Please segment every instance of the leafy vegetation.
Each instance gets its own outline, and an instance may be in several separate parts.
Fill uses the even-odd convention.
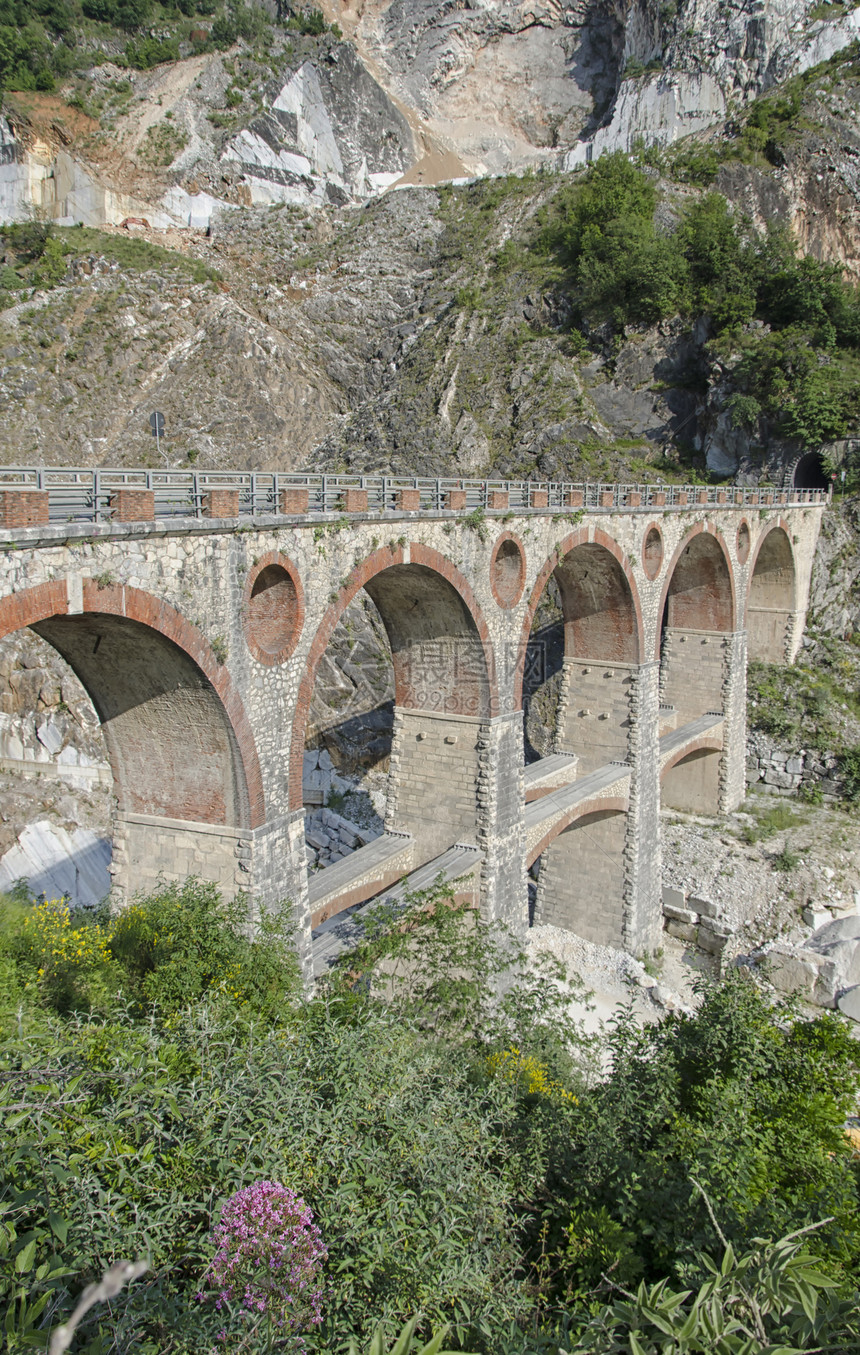
[[[754,801],[748,801],[744,810],[754,818],[754,823],[744,826],[741,836],[750,846],[762,839],[772,836],[777,833],[785,832],[806,822],[807,815],[792,805],[781,803],[775,805],[757,806]]]
[[[239,39],[259,43],[273,23],[265,6],[238,0],[125,0],[0,0],[0,90],[28,90],[49,92],[69,74],[106,58],[118,65],[144,69],[179,58],[182,42],[197,51],[229,48]],[[277,4],[277,20],[301,33],[318,36],[329,31],[340,37],[336,24],[330,30],[319,10],[293,9],[281,0]]]
[[[22,300],[21,292],[55,287],[66,279],[70,262],[93,255],[115,262],[125,270],[142,272],[154,269],[160,272],[185,274],[195,283],[220,280],[218,272],[202,262],[142,239],[109,234],[90,227],[59,228],[45,222],[29,222],[0,227],[0,238],[7,246],[7,256],[14,255],[14,265],[8,263],[0,269],[0,308]]]
[[[787,666],[750,662],[748,669],[748,721],[751,729],[761,731],[788,747],[800,747],[836,758],[832,774],[839,777],[843,799],[850,805],[860,803],[860,701],[857,690],[858,658],[855,645],[830,637],[817,636],[814,661]]]
[[[717,336],[710,345],[712,356],[728,365],[736,391],[729,405],[736,423],[754,426],[762,416],[783,435],[813,446],[844,436],[855,421],[860,382],[860,296],[838,267],[797,255],[789,236],[774,229],[762,237],[731,209],[721,194],[709,193],[683,208],[674,230],[656,225],[657,180],[620,153],[602,157],[583,179],[559,190],[547,212],[538,247],[557,255],[565,266],[565,282],[580,323],[588,327],[654,323],[675,314],[708,316]]]
[[[301,1230],[305,1201],[327,1254],[320,1317],[303,1336],[308,1351],[413,1349],[498,1352],[659,1350],[668,1334],[682,1351],[738,1349],[704,1341],[710,1321],[727,1342],[747,1323],[766,1341],[852,1341],[860,1228],[856,1169],[842,1127],[859,1085],[855,1045],[834,1013],[803,1022],[788,1008],[771,1008],[752,982],[737,975],[703,993],[701,1011],[641,1031],[621,1012],[609,1036],[610,1067],[602,1073],[592,1039],[571,1023],[563,973],[555,963],[527,970],[518,940],[455,906],[444,890],[414,897],[395,922],[378,913],[358,948],[309,1001],[302,997],[286,936],[271,919],[261,940],[246,939],[239,905],[226,909],[209,886],[191,882],[140,900],[121,918],[74,918],[52,905],[5,904],[0,933],[0,1107],[6,1148],[0,1202],[0,1290],[8,1302],[8,1348],[23,1349],[68,1315],[81,1288],[121,1257],[145,1257],[151,1268],[105,1310],[94,1308],[82,1322],[75,1350],[209,1351],[222,1331],[226,1349],[254,1348],[254,1334],[224,1284],[220,1314],[198,1297],[236,1222],[221,1207],[254,1186],[295,1203],[293,1226]],[[795,1240],[764,1242],[813,1225],[817,1260]],[[258,1342],[282,1339],[261,1327]]]

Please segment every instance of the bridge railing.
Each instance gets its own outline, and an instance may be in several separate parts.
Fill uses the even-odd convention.
[[[0,490],[46,491],[50,522],[104,522],[114,517],[120,491],[150,491],[154,518],[286,514],[293,516],[366,512],[375,515],[392,511],[432,512],[450,510],[466,513],[493,511],[572,513],[580,511],[645,510],[822,503],[828,501],[827,491],[756,489],[722,486],[585,482],[489,480],[452,477],[430,477],[297,474],[280,472],[0,467]],[[227,491],[236,512],[215,512],[212,504],[228,502],[216,492]]]

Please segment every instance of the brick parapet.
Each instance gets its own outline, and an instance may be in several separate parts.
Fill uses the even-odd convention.
[[[49,496],[47,491],[15,489],[0,490],[0,527],[12,530],[48,525],[49,520]]]

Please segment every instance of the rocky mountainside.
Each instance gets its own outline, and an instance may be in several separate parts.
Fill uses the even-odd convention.
[[[147,415],[158,407],[167,417],[166,463],[209,467],[370,469],[479,475],[649,478],[705,472],[778,482],[803,447],[770,421],[732,414],[737,353],[716,344],[708,315],[661,313],[659,320],[584,325],[572,299],[570,269],[559,251],[541,247],[542,233],[578,177],[567,172],[592,154],[635,146],[643,172],[658,185],[657,234],[676,231],[691,203],[716,190],[760,230],[780,224],[808,254],[860,275],[859,66],[850,43],[860,11],[784,0],[771,4],[578,4],[450,6],[431,0],[329,7],[275,24],[268,9],[182,2],[143,40],[82,18],[63,71],[54,47],[27,87],[8,92],[0,164],[0,212],[26,237],[31,214],[63,223],[42,256],[7,230],[0,274],[0,426],[6,463],[156,464]],[[442,180],[513,169],[527,173],[451,186]]]

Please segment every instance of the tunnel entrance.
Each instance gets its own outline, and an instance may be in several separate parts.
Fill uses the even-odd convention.
[[[793,475],[793,486],[798,489],[815,490],[826,490],[830,488],[831,480],[825,469],[822,457],[818,453],[810,452],[801,457],[795,467]]]

